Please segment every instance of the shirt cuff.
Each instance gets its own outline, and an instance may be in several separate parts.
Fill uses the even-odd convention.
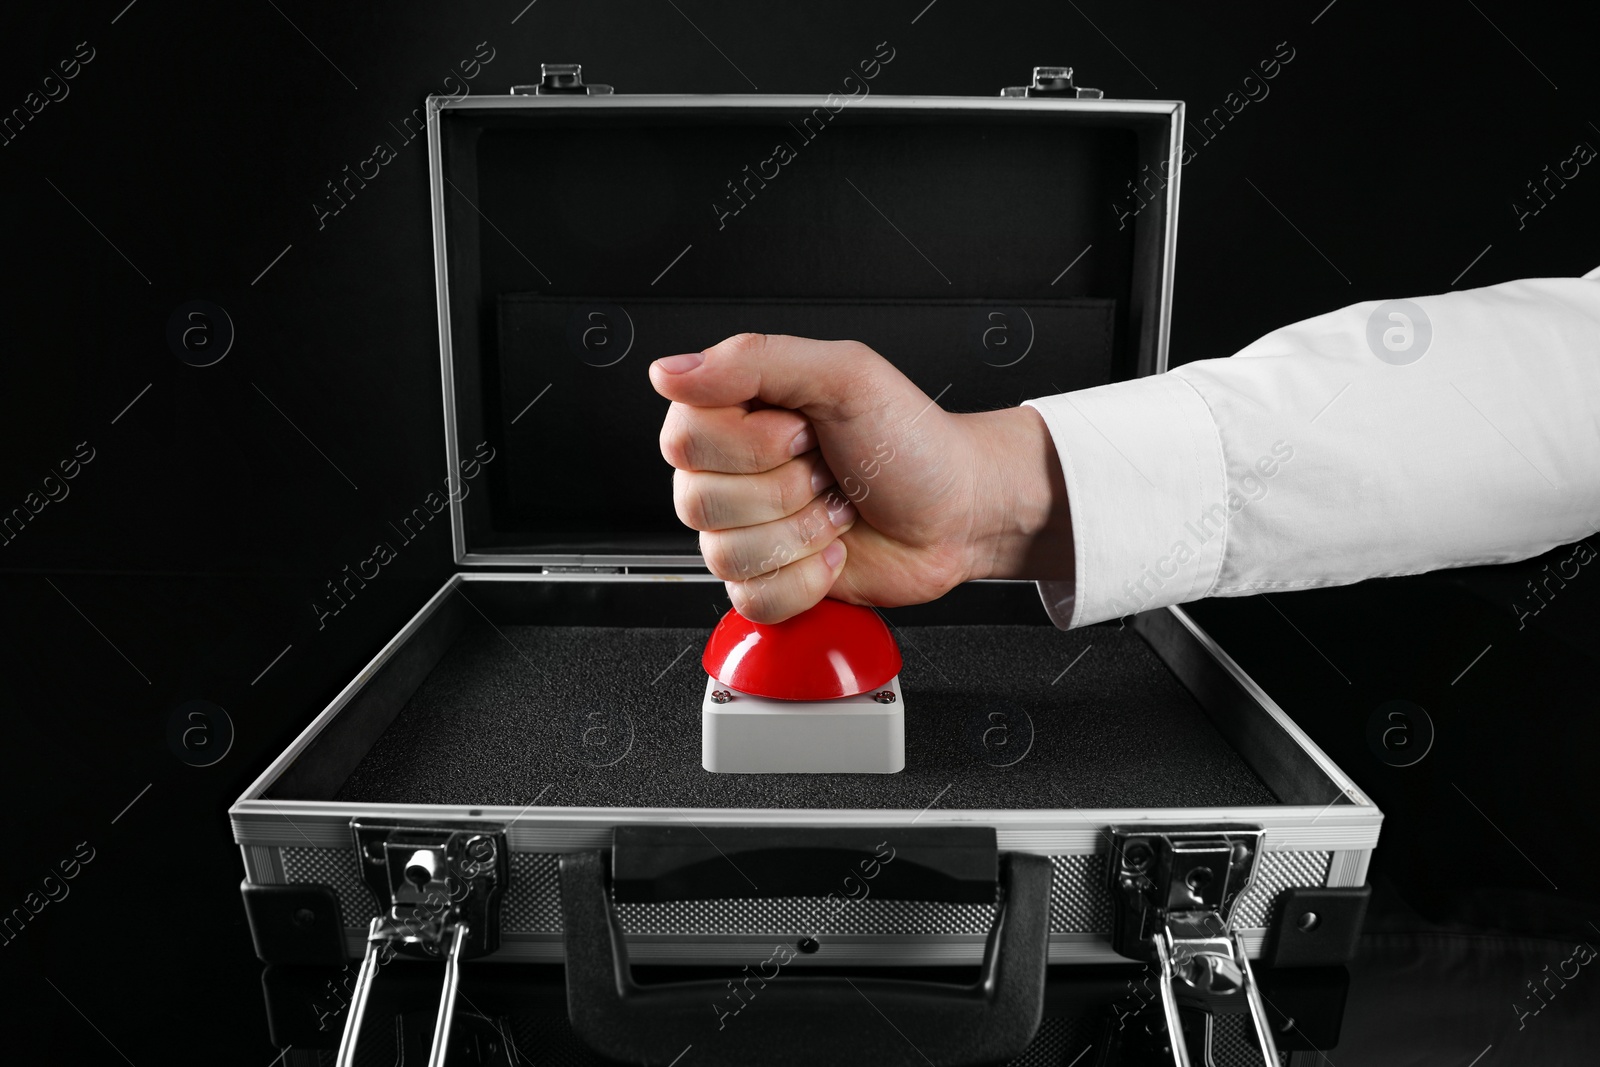
[[[1215,421],[1201,395],[1179,375],[1163,374],[1027,401],[1046,421],[1063,470],[1071,519],[1074,553],[1074,581],[1039,582],[1040,594],[1053,622],[1061,628],[1079,627],[1205,596],[1218,579],[1225,547],[1228,515],[1223,452]]]

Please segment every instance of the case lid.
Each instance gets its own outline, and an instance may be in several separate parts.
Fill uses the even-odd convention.
[[[878,55],[826,96],[586,94],[570,67],[555,90],[428,100],[430,167],[454,552],[458,564],[637,569],[703,567],[694,533],[679,523],[657,437],[668,404],[650,388],[645,368],[659,356],[701,349],[737,332],[756,331],[865,341],[948,409],[980,410],[1165,370],[1182,130],[1181,102],[1091,99],[1036,86],[994,98],[889,96],[870,91],[889,55]]]

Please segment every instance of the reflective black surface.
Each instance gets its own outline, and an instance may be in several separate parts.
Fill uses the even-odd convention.
[[[827,92],[885,39],[899,51],[874,91],[989,95],[1045,62],[1067,62],[1107,94],[1188,99],[1194,156],[1184,169],[1173,342],[1174,363],[1229,354],[1274,326],[1358,300],[1586,271],[1599,264],[1600,194],[1580,175],[1534,217],[1517,218],[1525,183],[1595,138],[1591,15],[1572,5],[1250,5],[1235,8],[961,4],[813,5],[758,12],[732,3],[620,4],[514,0],[459,9],[412,3],[357,9],[283,2],[224,8],[135,3],[12,6],[0,34],[7,338],[0,398],[0,510],[26,509],[0,543],[0,702],[8,735],[0,754],[7,827],[0,879],[7,1061],[272,1064],[276,1057],[237,886],[243,873],[225,809],[442,582],[451,558],[442,521],[394,532],[445,481],[425,149],[414,116],[425,93],[496,90],[532,79],[540,61],[581,60],[589,76],[636,92]],[[1582,1063],[1595,1046],[1600,983],[1576,946],[1594,943],[1594,697],[1600,581],[1586,569],[1556,584],[1539,571],[1571,556],[1563,551],[1511,569],[1207,605],[1198,617],[1388,814],[1374,869],[1380,895],[1352,975],[1345,1027],[1330,1062]],[[1435,736],[1425,758],[1406,766],[1367,740],[1372,712],[1393,699],[1425,708]],[[549,976],[547,1026],[516,1037],[525,1062],[559,1061],[561,995]],[[327,584],[373,570],[377,542],[395,549],[349,597],[332,599]],[[1538,614],[1517,624],[1528,581],[1551,582]],[[627,250],[653,274],[678,250]],[[169,329],[198,300],[224,309],[215,314]],[[1262,93],[1259,63],[1292,52]],[[1069,264],[1038,263],[1046,280]]]

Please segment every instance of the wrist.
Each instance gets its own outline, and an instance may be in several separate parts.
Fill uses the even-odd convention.
[[[1061,464],[1044,418],[1034,408],[1021,407],[963,415],[972,448],[975,509],[970,545],[969,578],[1067,580],[1075,576],[1070,511]]]

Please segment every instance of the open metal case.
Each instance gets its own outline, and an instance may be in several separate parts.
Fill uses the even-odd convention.
[[[1272,1042],[1250,958],[1280,967],[1343,962],[1355,944],[1381,812],[1183,611],[1171,608],[1070,634],[1049,627],[1031,584],[974,582],[933,605],[885,613],[908,652],[907,770],[872,788],[834,776],[710,776],[681,707],[721,593],[676,519],[654,439],[665,405],[649,390],[643,364],[747,328],[869,341],[946,406],[973,410],[1166,369],[1183,113],[1181,102],[1102,99],[1056,67],[992,99],[871,94],[865,60],[851,90],[820,96],[641,96],[583,84],[576,67],[547,68],[542,82],[504,95],[429,99],[429,143],[453,547],[459,569],[230,808],[257,953],[270,964],[364,963],[340,1057],[348,1062],[372,977],[392,954],[443,961],[448,976],[434,1046],[441,1058],[461,960],[565,961],[572,1026],[600,1052],[631,1062],[669,1062],[704,1031],[734,1043],[800,1026],[813,1056],[843,1063],[852,1012],[885,1013],[936,1063],[988,1062],[1021,1053],[1039,1023],[1046,964],[1148,963],[1161,977],[1158,1018],[1178,1034],[1184,1005],[1253,1020],[1259,1042]],[[629,964],[752,966],[785,995],[757,1026],[726,1026],[746,1002],[721,982],[636,985]],[[851,968],[981,966],[975,986],[822,975]],[[1173,1060],[1187,1063],[1188,1039],[1167,1042]]]

